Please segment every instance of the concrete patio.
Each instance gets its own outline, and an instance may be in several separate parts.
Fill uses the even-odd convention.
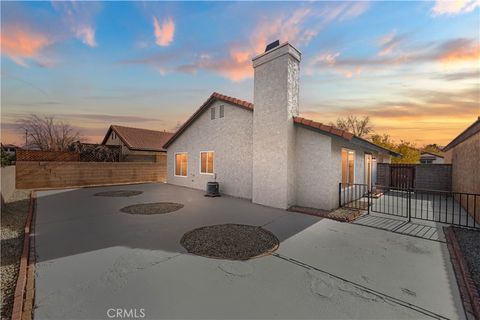
[[[143,310],[146,318],[345,318],[407,319],[430,318],[464,319],[465,315],[446,246],[442,243],[355,224],[344,223],[252,204],[250,201],[231,197],[205,198],[201,191],[164,184],[136,185],[38,192],[35,238],[37,251],[35,313],[35,319],[106,319],[110,309]],[[261,226],[275,234],[280,241],[280,248],[272,255],[242,262],[212,259],[187,254],[179,242],[184,233],[198,227],[225,223],[234,223]],[[141,216],[120,213],[120,209],[128,205],[161,201],[179,202],[185,206],[178,211],[163,215]],[[139,190],[144,192],[137,196],[122,198],[94,197],[95,193],[110,190]]]

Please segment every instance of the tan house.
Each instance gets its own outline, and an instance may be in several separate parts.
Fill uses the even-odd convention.
[[[150,162],[159,162],[161,158],[163,162],[166,158],[166,149],[163,148],[163,144],[170,139],[173,134],[165,131],[158,131],[146,129],[121,126],[115,125],[111,125],[106,134],[102,142],[103,145],[118,145],[122,146],[122,155],[123,161]]]
[[[448,144],[443,150],[445,153],[445,163],[452,164],[452,189],[457,192],[463,192],[467,193],[480,194],[480,116],[478,119]],[[477,211],[475,215],[477,221],[480,221],[480,206],[476,205]],[[469,208],[473,208],[474,204],[469,204]],[[469,197],[472,199],[475,197]]]

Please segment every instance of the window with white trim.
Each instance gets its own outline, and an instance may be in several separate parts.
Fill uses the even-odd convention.
[[[213,174],[214,172],[214,152],[212,151],[201,151],[200,154],[201,163],[200,164],[200,173],[203,174]]]
[[[342,180],[341,180],[343,185],[352,184],[354,183],[355,165],[355,152],[351,150],[346,149],[342,149]]]
[[[176,153],[175,156],[175,176],[187,177],[188,165],[188,153]]]

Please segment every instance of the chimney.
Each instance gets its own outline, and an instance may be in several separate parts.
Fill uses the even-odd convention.
[[[259,55],[253,59],[254,75],[254,108],[253,131],[253,175],[252,202],[260,204],[285,209],[295,204],[295,166],[294,162],[295,136],[293,117],[298,116],[299,110],[298,100],[299,90],[299,65],[301,58],[301,53],[289,43],[280,44],[277,41],[268,45],[265,53]]]

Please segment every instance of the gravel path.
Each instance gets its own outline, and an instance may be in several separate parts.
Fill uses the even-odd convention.
[[[462,253],[474,282],[480,295],[480,230],[473,230],[461,228],[454,228],[454,231],[461,249]]]
[[[94,194],[94,196],[117,197],[128,197],[138,195],[143,193],[142,191],[128,190],[117,190],[115,191],[110,191],[102,192]]]
[[[2,209],[1,216],[1,266],[0,270],[1,276],[1,319],[10,319],[12,310],[15,287],[18,273],[19,263],[23,245],[23,234],[29,203],[30,190],[16,190],[12,196]]]
[[[264,254],[272,252],[278,248],[279,241],[275,235],[268,231],[260,227],[234,224],[223,224],[203,227],[195,229],[184,234],[181,240],[181,245],[189,252],[197,255],[215,258],[237,260],[246,260]]]
[[[173,212],[183,208],[183,204],[167,202],[160,202],[156,203],[152,203],[138,204],[125,207],[119,210],[125,213],[142,215],[163,214]]]

